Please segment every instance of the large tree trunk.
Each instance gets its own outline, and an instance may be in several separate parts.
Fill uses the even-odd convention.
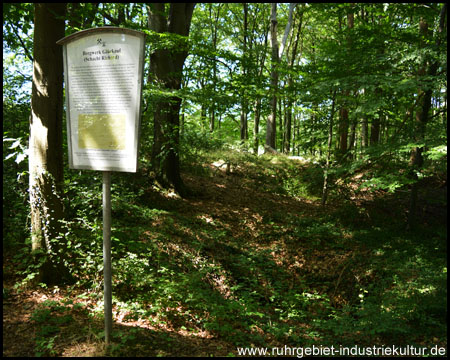
[[[265,152],[273,152],[276,148],[276,122],[277,104],[278,80],[279,76],[278,69],[279,61],[284,52],[285,46],[292,22],[293,11],[296,5],[295,3],[290,3],[289,15],[282,42],[280,52],[279,49],[277,31],[278,27],[277,14],[277,3],[273,3],[271,7],[270,26],[272,51],[271,56],[271,88],[272,92],[271,99],[271,113],[267,120]]]
[[[47,260],[41,268],[41,272],[38,280],[42,282],[56,283],[70,277],[68,270],[63,266],[64,250],[61,236],[63,212],[62,194],[63,178],[62,122],[63,104],[63,63],[62,48],[55,42],[65,36],[65,21],[66,3],[35,3],[34,52],[32,93],[31,105],[32,111],[30,122],[29,156],[31,227],[32,250],[34,254],[46,254]]]
[[[182,196],[186,195],[186,189],[180,175],[179,138],[179,115],[181,99],[178,95],[172,96],[162,96],[154,101],[154,140],[152,152],[152,163],[157,179],[165,186],[172,187]],[[172,49],[157,49],[150,55],[150,71],[151,81],[169,91],[176,91],[181,88],[182,70],[187,54],[187,38],[182,45]],[[193,11],[195,4],[191,3],[171,3],[168,16],[165,12],[165,3],[152,3],[149,7],[149,28],[157,33],[170,33],[188,37]]]

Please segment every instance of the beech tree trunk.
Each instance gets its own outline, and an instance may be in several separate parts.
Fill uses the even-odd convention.
[[[241,102],[240,125],[240,137],[242,145],[248,138],[248,122],[247,115],[248,101],[246,95],[245,89],[242,85],[241,96]],[[243,40],[242,71],[243,76],[245,77],[247,73],[247,49],[248,27],[248,3],[243,3],[244,20],[243,25],[244,30],[243,33]]]
[[[290,95],[287,99],[287,108],[286,119],[284,148],[284,152],[288,154],[290,153],[292,133],[292,113],[293,109],[292,108],[294,100]],[[294,41],[292,53],[290,61],[290,67],[293,68],[297,57],[297,51],[299,40],[301,35],[303,19],[303,10],[300,14],[300,20],[298,30],[295,41]],[[293,76],[294,75],[290,74],[288,80],[288,88],[291,89],[293,88],[294,82]]]
[[[157,49],[150,55],[150,81],[170,91],[176,91],[181,88],[182,72],[184,62],[188,54],[187,45],[187,37],[189,33],[192,16],[195,5],[194,3],[170,3],[169,14],[165,13],[165,3],[153,3],[148,6],[149,14],[149,29],[159,33],[171,33],[186,37],[185,41],[172,49]],[[152,151],[152,164],[157,178],[165,187],[172,187],[182,196],[186,196],[186,189],[180,175],[179,132],[180,122],[179,115],[181,104],[181,98],[176,95],[171,96],[162,96],[154,101],[154,139]]]
[[[258,155],[259,145],[259,129],[261,113],[261,96],[256,94],[256,99],[254,105],[254,138],[255,136],[254,143],[254,154]],[[259,63],[259,67],[257,77],[259,79],[261,79],[264,68],[265,61],[266,55],[266,51],[264,51],[260,59]],[[268,34],[269,26],[264,35],[264,48],[267,49],[268,41]]]
[[[328,186],[329,176],[329,172],[331,156],[333,139],[333,121],[335,109],[336,90],[334,89],[332,97],[332,106],[330,116],[328,136],[327,149],[326,163],[324,173],[324,179],[323,183],[322,196],[321,205],[323,206],[327,203],[328,193],[329,184]]]
[[[276,148],[276,121],[277,103],[278,77],[278,50],[277,27],[277,3],[273,3],[271,10],[271,29],[270,27],[272,48],[271,83],[272,94],[271,99],[271,113],[267,119],[266,140],[266,152]]]
[[[339,127],[338,129],[339,133],[339,148],[338,154],[339,160],[344,160],[348,150],[348,139],[349,117],[349,112],[348,105],[344,102],[340,110],[339,116],[340,114]],[[347,15],[347,28],[352,29],[354,25],[354,13],[350,11]],[[350,51],[352,47],[352,42],[351,35],[349,35],[347,41],[347,47]],[[350,90],[346,89],[343,93],[345,100],[350,96]]]
[[[62,200],[63,186],[62,116],[63,112],[63,56],[61,47],[55,42],[65,36],[65,20],[66,3],[35,3],[33,74],[30,125],[29,152],[29,183],[31,218],[31,230],[32,250],[34,254],[39,255],[45,254],[46,260],[40,271],[38,282],[55,283],[70,278],[69,272],[62,263],[65,256],[62,234],[63,204]]]

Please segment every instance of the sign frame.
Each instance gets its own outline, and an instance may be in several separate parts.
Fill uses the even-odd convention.
[[[65,90],[69,164],[70,169],[77,169],[107,171],[137,172],[142,105],[142,97],[145,45],[146,34],[140,31],[117,27],[107,26],[79,31],[57,41],[63,48]],[[92,80],[93,71],[103,70],[102,76],[109,85],[116,85],[100,91],[100,98],[107,103],[103,103],[99,100],[86,101],[90,91],[101,88],[101,84],[97,84],[95,79],[89,83],[94,84],[88,92],[84,91],[82,81]],[[108,76],[108,72],[113,73],[113,67],[120,64],[121,58],[131,55],[137,64],[129,64],[129,74],[136,74],[129,82],[125,76],[114,84],[112,76]],[[120,38],[125,45],[127,39],[138,43],[137,54],[126,55],[122,51],[123,47],[113,47],[106,41],[101,40],[106,38],[110,39]],[[119,106],[111,113],[106,109],[109,105],[114,106],[114,102],[108,98],[108,93],[101,93],[112,90],[117,96],[118,101],[127,97],[131,99],[130,106],[125,113],[118,113]],[[124,87],[132,90],[127,93],[118,86],[127,81]],[[87,114],[83,114],[81,108],[85,108]],[[73,58],[75,49],[77,58]],[[86,43],[86,50],[81,50]],[[82,122],[88,125],[82,127]]]

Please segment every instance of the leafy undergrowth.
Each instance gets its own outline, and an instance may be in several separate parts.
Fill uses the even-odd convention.
[[[67,239],[73,252],[70,260],[78,281],[74,286],[46,288],[43,284],[31,288],[23,278],[30,278],[30,265],[24,266],[29,250],[20,249],[4,258],[3,327],[3,356],[212,356],[237,356],[239,347],[375,346],[395,346],[446,347],[447,294],[446,223],[443,203],[434,192],[434,198],[421,199],[422,221],[414,232],[405,230],[404,214],[407,203],[407,194],[379,195],[360,201],[335,196],[327,206],[320,207],[321,171],[317,166],[282,156],[256,157],[246,154],[214,151],[184,169],[183,178],[193,194],[189,199],[181,199],[173,193],[160,191],[142,174],[113,174],[113,223],[112,238],[114,323],[112,345],[108,350],[103,346],[102,258],[101,211],[100,176],[81,179],[77,184],[67,184],[67,191],[77,193],[71,205],[73,219]]]

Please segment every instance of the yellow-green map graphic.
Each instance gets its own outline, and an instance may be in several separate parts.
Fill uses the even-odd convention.
[[[78,144],[79,148],[90,149],[119,150],[126,150],[126,114],[80,114],[78,117]]]

